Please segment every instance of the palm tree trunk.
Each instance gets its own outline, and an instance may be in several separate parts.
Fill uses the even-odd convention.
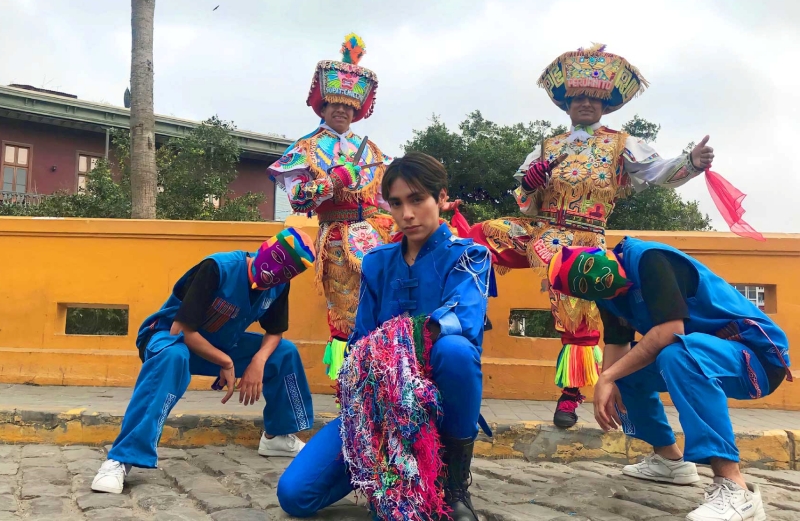
[[[131,22],[132,30],[130,127],[131,139],[130,165],[131,169],[131,194],[132,200],[131,217],[135,219],[155,219],[156,213],[157,178],[155,155],[155,123],[153,97],[154,70],[153,65],[153,43],[155,0],[131,0],[132,12]]]

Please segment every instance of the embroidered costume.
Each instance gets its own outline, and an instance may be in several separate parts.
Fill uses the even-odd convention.
[[[677,188],[703,172],[693,167],[689,154],[684,154],[673,159],[664,159],[642,140],[608,128],[598,122],[590,126],[572,126],[568,133],[549,138],[529,154],[514,176],[521,183],[514,193],[521,211],[526,217],[505,217],[475,225],[467,235],[490,248],[498,272],[529,267],[543,279],[548,261],[565,245],[605,247],[605,228],[616,201],[630,193],[657,185]],[[545,69],[538,82],[556,105],[566,111],[571,97],[587,96],[604,100],[607,112],[617,111],[648,85],[639,71],[620,56],[605,52],[601,45],[561,55]],[[558,358],[555,383],[564,390],[558,406],[566,416],[555,420],[557,425],[570,426],[576,422],[575,408],[583,399],[578,388],[596,383],[602,356],[598,345],[600,321],[595,303],[560,294],[550,290],[550,302],[556,328],[561,334],[563,348]],[[537,188],[525,189],[524,177],[540,160],[555,164],[558,159],[562,159]]]
[[[456,519],[475,519],[467,491],[473,442],[478,430],[482,389],[480,359],[489,286],[491,260],[486,249],[470,240],[456,238],[443,223],[421,249],[413,265],[409,266],[403,258],[404,241],[376,248],[364,257],[361,298],[352,341],[356,347],[363,338],[372,343],[382,336],[375,330],[395,325],[391,320],[402,316],[427,317],[441,329],[429,350],[429,374],[441,397],[441,414],[436,423],[443,449],[443,461],[447,468],[447,477],[444,483],[445,501]],[[334,420],[321,429],[281,476],[277,493],[281,507],[292,516],[306,517],[346,496],[356,487],[374,486],[352,481],[343,452],[342,429],[346,435],[343,443],[353,445],[351,427],[356,423],[349,417]],[[342,393],[349,397],[342,405],[342,416],[353,414],[354,379],[360,375],[358,371],[349,370],[341,375]],[[385,372],[385,379],[369,384],[391,394],[408,388],[387,385],[392,372]],[[395,403],[393,399],[378,392],[374,406],[376,411]],[[433,411],[416,409],[403,412],[419,422]],[[363,476],[370,462],[354,466],[353,477]],[[402,499],[375,497],[376,506]],[[410,373],[397,376],[399,382],[409,382]],[[366,354],[359,350],[359,361]],[[353,453],[349,450],[348,455],[352,464]],[[370,432],[385,431],[371,428]]]
[[[637,332],[645,337],[650,330],[669,319],[683,319],[684,334],[675,336],[673,343],[662,348],[651,365],[615,380],[627,413],[620,416],[625,434],[642,440],[656,447],[670,447],[676,442],[658,393],[667,392],[678,411],[685,438],[684,460],[707,465],[712,457],[738,462],[739,455],[728,411],[728,398],[740,400],[756,399],[769,395],[786,379],[792,381],[787,336],[769,317],[724,280],[692,257],[670,246],[627,237],[610,253],[594,248],[564,248],[552,259],[548,279],[557,291],[595,300],[603,313],[606,344],[627,345]],[[702,506],[686,519],[751,519],[741,515],[747,508],[728,509],[736,488],[748,502],[747,493],[734,483],[732,490],[726,490],[723,504]],[[673,481],[669,476],[659,476],[657,470],[642,472],[654,460],[650,458],[639,464],[626,467],[623,472],[640,478]],[[652,289],[667,288],[660,280],[643,276],[660,261],[669,273],[663,280],[672,280],[673,292]],[[690,471],[683,474],[681,484],[699,481],[696,470],[692,464]],[[678,314],[658,318],[665,304]],[[641,347],[636,346],[618,360],[616,364]]]
[[[287,192],[292,209],[299,213],[316,214],[320,223],[316,244],[318,259],[315,267],[317,286],[323,290],[327,302],[330,337],[324,357],[331,378],[335,379],[343,358],[346,341],[352,330],[358,303],[361,263],[364,255],[375,247],[387,242],[394,221],[381,210],[389,210],[381,195],[380,184],[389,158],[371,141],[367,142],[356,168],[351,164],[364,139],[348,130],[342,135],[323,122],[315,131],[297,141],[268,170],[275,182]],[[375,73],[357,65],[365,50],[364,43],[357,35],[347,35],[342,47],[343,61],[322,61],[317,64],[307,102],[320,117],[325,103],[344,103],[355,108],[354,122],[368,117],[373,113],[378,82]],[[331,169],[342,165],[348,172],[344,175],[331,175]]]

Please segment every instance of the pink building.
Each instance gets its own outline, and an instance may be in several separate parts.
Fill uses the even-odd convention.
[[[125,108],[80,100],[76,96],[20,85],[0,86],[0,151],[2,158],[0,201],[12,199],[18,201],[54,193],[59,190],[75,192],[85,183],[85,176],[99,158],[107,157],[109,150],[109,130],[113,128],[129,128],[130,112]],[[242,150],[237,177],[230,187],[234,193],[263,192],[266,198],[260,210],[265,220],[273,220],[276,216],[276,187],[266,173],[266,167],[280,157],[284,151],[293,141],[282,136],[237,130],[233,132]],[[182,137],[200,123],[167,116],[156,115],[156,142],[161,143],[172,137]],[[282,207],[287,195],[278,189],[278,206]],[[278,209],[278,218],[282,220],[286,213]]]

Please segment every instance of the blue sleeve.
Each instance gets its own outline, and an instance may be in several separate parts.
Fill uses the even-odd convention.
[[[375,284],[380,278],[380,259],[373,255],[367,254],[362,261],[362,271],[360,289],[359,302],[353,332],[348,343],[354,343],[361,338],[366,336],[378,327],[377,319],[379,310],[379,303],[376,291]]]
[[[431,314],[431,320],[439,324],[441,331],[439,336],[456,335],[463,336],[475,345],[480,344],[480,335],[483,330],[488,298],[491,266],[491,257],[487,248],[479,245],[471,245],[460,256],[453,270],[448,274],[445,282],[442,300],[443,304]]]

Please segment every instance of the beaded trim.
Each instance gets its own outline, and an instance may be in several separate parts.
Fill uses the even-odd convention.
[[[744,355],[747,367],[748,375],[750,381],[756,391],[756,394],[749,393],[751,398],[758,399],[762,397],[762,392],[758,382],[757,376],[751,366],[750,362],[751,358],[749,353],[743,349],[742,352]]]
[[[605,221],[589,219],[581,216],[571,215],[562,222],[558,221],[558,212],[552,212],[540,210],[539,216],[533,218],[534,221],[544,222],[549,225],[553,226],[592,232],[605,235]]]
[[[366,206],[361,210],[361,214],[359,219],[359,208],[334,210],[322,213],[318,213],[318,220],[320,223],[349,221],[357,221],[366,219],[377,215],[379,211],[377,207],[371,206]]]

